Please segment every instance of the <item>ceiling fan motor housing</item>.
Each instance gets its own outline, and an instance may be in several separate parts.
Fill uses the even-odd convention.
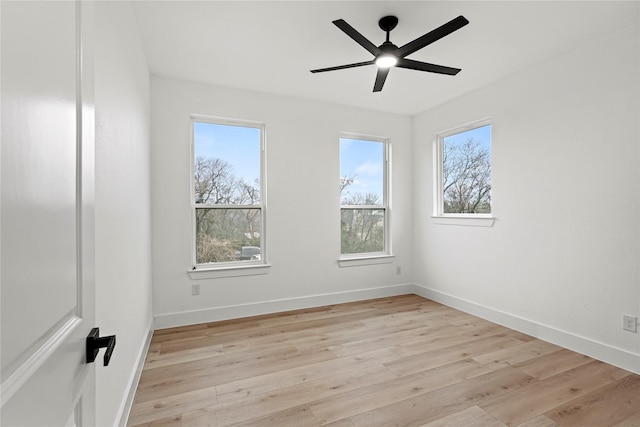
[[[395,53],[395,51],[399,48],[396,45],[388,41],[387,41],[380,45],[379,48],[382,52],[382,54]]]

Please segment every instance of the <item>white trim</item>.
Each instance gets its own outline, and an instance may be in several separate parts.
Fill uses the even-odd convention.
[[[264,122],[241,119],[231,118],[226,117],[205,115],[203,114],[191,113],[190,117],[193,121],[197,121],[215,124],[244,127],[258,128],[260,129],[264,128]]]
[[[204,323],[280,312],[336,304],[393,296],[409,294],[413,293],[413,284],[401,284],[399,285],[355,290],[284,299],[250,303],[231,306],[225,306],[199,310],[161,314],[155,316],[155,328],[160,329]]]
[[[382,255],[367,255],[349,258],[344,257],[339,259],[338,263],[340,267],[348,267],[370,265],[383,264],[392,263],[395,259],[395,255],[389,255],[386,254]]]
[[[210,279],[232,277],[259,275],[267,274],[271,266],[270,264],[246,264],[244,265],[235,264],[210,268],[198,268],[187,272],[191,280]]]
[[[127,391],[122,401],[116,417],[119,420],[117,424],[120,427],[126,427],[135,395],[139,382],[150,345],[154,330],[153,318],[151,318],[146,329],[147,331],[146,337],[138,353],[137,363],[132,371],[128,382]]]
[[[535,337],[633,372],[640,374],[640,355],[577,335],[546,325],[448,294],[421,286],[407,283],[391,286],[350,291],[260,302],[177,313],[160,314],[155,316],[156,329],[161,329],[279,312],[393,296],[409,294],[414,294]]]
[[[443,178],[443,149],[444,139],[449,136],[461,133],[478,128],[486,126],[492,126],[492,118],[488,117],[436,133],[433,143],[433,160],[434,158],[433,173],[434,184],[433,193],[433,218],[438,217],[447,217],[445,216],[456,217],[453,215],[444,213],[444,198],[443,189],[444,185]],[[476,225],[469,223],[462,223],[450,222],[446,225]],[[473,216],[480,215],[485,217],[491,214],[475,214],[471,213],[465,215]],[[491,149],[493,149],[493,145],[491,140]]]
[[[390,199],[391,190],[390,183],[390,173],[389,169],[391,152],[390,147],[390,142],[388,138],[386,138],[382,141],[383,145],[383,204],[385,208],[384,211],[384,254],[391,255],[391,227],[390,214],[391,210]]]
[[[640,374],[640,355],[566,331],[509,313],[505,312],[445,293],[414,284],[414,293],[423,297],[501,325],[524,333],[537,338],[560,346],[635,373]]]
[[[486,216],[479,214],[468,214],[464,215],[454,215],[432,216],[432,223],[440,225],[468,226],[485,227],[492,227],[496,217]]]
[[[380,205],[342,205],[341,198],[340,194],[340,216],[343,210],[352,209],[372,209],[384,211],[384,228],[383,232],[384,238],[384,247],[382,252],[384,255],[391,256],[392,250],[391,219],[392,212],[391,203],[391,143],[389,138],[385,137],[345,132],[341,132],[338,140],[340,152],[342,138],[373,142],[378,142],[383,144],[383,203]],[[350,256],[359,257],[359,254],[342,254],[342,248],[339,247],[340,260]],[[369,258],[371,257],[365,256],[359,258]],[[340,153],[340,163],[342,162]]]
[[[267,165],[266,154],[266,124],[262,122],[203,115],[201,114],[190,114],[190,183],[189,187],[191,206],[190,212],[192,228],[191,237],[191,264],[198,270],[198,266],[204,264],[197,264],[196,255],[196,222],[195,215],[196,209],[260,209],[261,228],[260,232],[261,264],[266,266],[268,257],[267,240],[267,223],[266,219],[267,213],[267,198],[266,169]],[[203,123],[259,129],[260,133],[259,149],[260,151],[260,203],[251,205],[216,205],[196,204],[194,198],[194,174],[195,158],[194,135],[194,127],[196,122]],[[207,270],[211,270],[211,267],[203,267]]]
[[[73,315],[59,328],[23,363],[7,378],[0,384],[0,407],[4,406],[11,398],[36,372],[62,345],[65,341],[82,322],[83,320],[77,316]]]
[[[461,125],[446,129],[436,133],[437,136],[444,137],[450,136],[455,134],[464,132],[470,130],[488,125],[491,125],[492,117],[486,117],[481,119],[480,119]]]
[[[365,134],[361,133],[347,132],[340,132],[340,138],[353,139],[368,141],[383,142],[388,141],[390,137],[375,135]]]

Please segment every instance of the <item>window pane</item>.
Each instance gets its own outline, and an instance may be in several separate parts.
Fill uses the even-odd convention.
[[[195,202],[199,204],[260,204],[260,129],[256,128],[198,122],[194,122],[194,190]]]
[[[350,254],[376,252],[382,252],[385,250],[384,243],[384,222],[385,209],[373,209],[341,208],[341,254]]]
[[[341,205],[384,205],[384,143],[379,141],[371,141],[356,139],[340,138],[340,167],[341,189]]]
[[[195,210],[196,220],[196,264],[219,262],[248,261],[261,259],[261,236],[262,212],[260,208],[235,209],[215,208],[199,208]]]
[[[443,213],[491,213],[491,124],[444,137],[442,146],[443,158],[442,180],[443,184]]]

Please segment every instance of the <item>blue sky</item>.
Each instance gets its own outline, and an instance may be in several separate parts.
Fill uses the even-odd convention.
[[[340,138],[340,177],[355,175],[355,182],[345,190],[352,194],[357,193],[375,193],[383,196],[384,158],[384,143],[377,141],[369,141],[356,139]]]
[[[198,122],[194,122],[194,151],[195,157],[208,157],[225,159],[233,168],[234,174],[248,182],[253,183],[255,179],[260,177],[260,128],[226,125]],[[375,193],[382,196],[383,192],[384,166],[384,144],[378,141],[370,141],[358,139],[340,138],[340,176],[355,176],[355,181],[347,190],[350,194],[359,193]],[[444,138],[446,143],[463,143],[470,137],[479,142],[491,152],[491,125],[481,127],[453,135]]]
[[[209,157],[222,159],[232,165],[234,175],[248,182],[253,183],[255,179],[260,177],[260,128],[224,125],[199,122],[194,122],[194,157]]]
[[[480,147],[489,149],[489,153],[491,156],[491,125],[486,125],[481,127],[473,129],[449,136],[445,137],[444,140],[445,144],[453,143],[457,145],[466,142],[470,137],[475,141],[480,143]]]
[[[248,127],[226,125],[198,122],[194,122],[194,157],[220,158],[232,165],[234,174],[248,182],[252,182],[259,177],[260,169],[260,129]],[[383,194],[384,144],[380,142],[345,138],[340,138],[340,176],[355,176],[355,181],[349,188],[350,193],[370,193]]]

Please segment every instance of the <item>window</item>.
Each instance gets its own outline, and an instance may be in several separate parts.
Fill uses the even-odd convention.
[[[478,214],[486,216],[491,214],[491,125],[488,119],[436,135],[436,143],[435,168],[436,174],[435,205],[435,216]]]
[[[264,220],[265,216],[263,178],[264,126],[257,124],[251,124],[201,118],[192,120],[193,148],[193,159],[192,203],[194,219],[194,266],[203,268],[220,266],[261,264],[265,263]]]
[[[383,255],[389,253],[388,232],[389,213],[388,198],[388,142],[383,139],[365,139],[357,137],[342,137],[340,141],[340,192],[341,214],[341,255],[361,257],[365,254]]]

